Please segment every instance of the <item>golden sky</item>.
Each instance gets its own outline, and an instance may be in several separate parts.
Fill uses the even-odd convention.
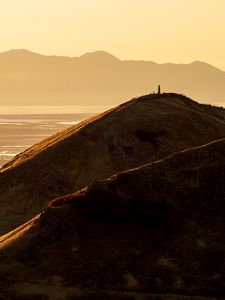
[[[164,62],[187,63],[197,60],[205,61],[225,70],[225,0],[0,0],[0,52],[6,51],[10,49],[24,48],[36,52],[48,55],[52,54],[70,56],[79,56],[86,52],[90,52],[98,50],[106,50],[121,59],[137,59],[152,60],[160,63]]]

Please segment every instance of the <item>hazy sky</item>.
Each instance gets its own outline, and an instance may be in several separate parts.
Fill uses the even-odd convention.
[[[50,54],[76,56],[97,50],[105,50],[122,59],[137,59],[152,60],[158,62],[181,62],[188,63],[195,60],[205,61],[225,70],[225,0],[91,0],[0,0],[0,52],[14,48],[24,48],[44,54]]]

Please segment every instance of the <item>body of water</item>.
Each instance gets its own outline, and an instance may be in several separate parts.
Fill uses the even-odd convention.
[[[67,106],[63,107],[59,106],[53,107],[42,107],[0,107],[0,166],[3,165],[9,161],[16,155],[33,145],[39,142],[47,137],[68,127],[74,125],[95,114],[109,109],[109,107],[97,107]]]

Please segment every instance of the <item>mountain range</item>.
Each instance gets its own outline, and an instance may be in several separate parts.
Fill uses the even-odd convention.
[[[85,54],[79,57],[67,57],[47,56],[34,53],[23,49],[11,50],[0,54],[0,105],[72,105],[116,105],[122,103],[124,99],[128,99],[152,92],[156,90],[158,84],[161,84],[163,92],[174,92],[183,93],[203,103],[211,103],[223,105],[225,101],[225,72],[222,71],[204,62],[196,61],[189,64],[174,64],[170,63],[160,64],[150,61],[136,61],[128,60],[122,61],[107,52],[99,51]]]

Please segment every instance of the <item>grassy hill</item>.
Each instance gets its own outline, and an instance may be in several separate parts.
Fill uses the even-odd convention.
[[[224,187],[225,175],[225,138],[199,147],[173,154],[166,158],[113,176],[105,180],[101,180],[76,193],[53,200],[42,214],[15,231],[0,239],[1,248],[0,252],[1,266],[0,274],[2,295],[9,298],[16,294],[18,299],[49,299],[54,295],[55,299],[115,299],[194,300],[225,299],[225,262],[224,257],[225,245],[224,241],[225,227],[225,191]]]
[[[0,234],[5,233],[28,220],[42,211],[50,200],[58,196],[74,192],[88,185],[97,180],[106,178],[116,173],[164,158],[174,152],[201,145],[217,139],[225,137],[224,109],[200,104],[181,95],[173,94],[163,94],[161,95],[147,95],[127,102],[111,110],[87,120],[75,126],[69,128],[35,145],[19,155],[0,170],[0,201],[1,205],[0,216]]]

